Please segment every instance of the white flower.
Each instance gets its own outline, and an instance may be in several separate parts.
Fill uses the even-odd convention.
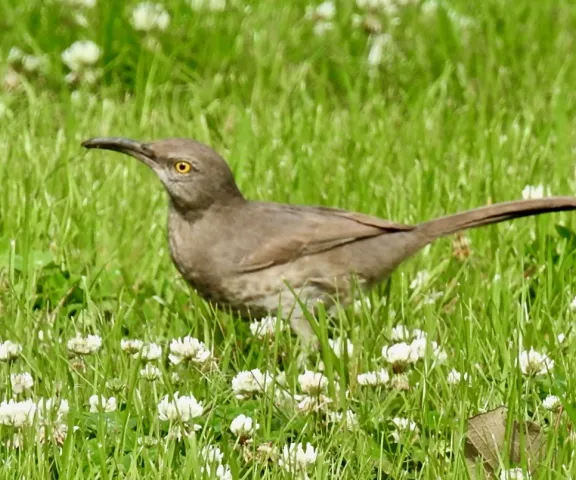
[[[448,373],[447,380],[448,384],[454,385],[459,383],[463,380],[468,382],[470,378],[468,373],[463,373],[463,374],[455,369],[453,369]]]
[[[67,347],[70,352],[76,355],[87,355],[95,353],[101,348],[102,344],[102,340],[100,336],[96,335],[89,335],[86,337],[82,337],[78,332],[75,337],[71,339],[67,342]]]
[[[20,48],[16,47],[12,47],[9,52],[7,57],[7,61],[10,65],[11,64],[17,63],[22,61],[25,55],[25,54]]]
[[[178,420],[187,423],[193,419],[202,415],[204,407],[193,395],[185,396],[179,396],[179,392],[176,392],[171,400],[168,395],[164,396],[158,405],[158,409],[159,419],[165,421],[173,421]],[[196,430],[201,426],[195,425]]]
[[[90,412],[93,413],[104,412],[108,413],[113,412],[117,410],[117,402],[115,397],[106,398],[106,397],[94,394],[89,398]]]
[[[364,386],[380,386],[385,385],[389,382],[390,378],[388,371],[384,369],[379,369],[381,370],[368,372],[361,374],[357,375],[357,381],[359,385]]]
[[[16,374],[11,374],[10,378],[12,389],[13,394],[21,394],[24,390],[32,388],[34,384],[34,381],[30,373],[26,372]]]
[[[11,426],[17,428],[32,425],[34,418],[37,406],[32,400],[29,399],[19,402],[12,400],[0,402],[0,425]]]
[[[550,196],[550,190],[547,186],[546,188],[542,185],[538,185],[534,186],[532,185],[527,185],[522,191],[522,197],[525,199],[537,199],[542,198],[546,196]]]
[[[160,378],[162,373],[160,369],[150,364],[146,364],[144,368],[140,370],[140,376],[144,379],[150,381],[154,381]]]
[[[92,41],[85,40],[83,41],[76,41],[62,53],[62,59],[71,71],[79,71],[85,68],[85,67],[94,65],[100,57],[101,52],[99,47]]]
[[[537,352],[532,348],[528,351],[522,351],[519,356],[519,363],[521,372],[525,375],[529,376],[544,375],[554,367],[554,361],[550,359],[547,355]]]
[[[335,16],[336,12],[336,8],[334,3],[330,1],[326,1],[315,7],[309,5],[306,9],[306,17],[311,19],[320,20],[332,20]]]
[[[278,326],[278,332],[286,331],[288,325],[284,322],[280,321],[275,317],[271,316],[267,316],[259,320],[252,321],[250,325],[250,330],[252,335],[260,339],[269,338],[273,338],[276,333],[277,324]]]
[[[394,364],[401,364],[414,363],[419,359],[418,352],[414,349],[408,344],[404,342],[400,342],[389,346],[384,346],[382,350],[382,355],[385,360],[389,363]]]
[[[417,359],[421,359],[425,357],[428,344],[430,344],[430,349],[432,354],[432,358],[439,363],[443,363],[447,358],[447,354],[435,341],[429,342],[427,341],[426,336],[422,338],[416,338],[410,345],[411,350],[412,348],[413,357]]]
[[[8,361],[16,359],[20,355],[22,351],[22,346],[9,340],[0,343],[0,361]]]
[[[386,47],[392,43],[392,38],[390,34],[378,34],[372,39],[370,49],[368,53],[367,62],[370,67],[375,67],[379,66],[382,62],[384,55],[384,51]],[[411,289],[414,283],[414,280],[410,285]]]
[[[68,431],[68,424],[60,422],[55,424],[51,426],[44,425],[40,425],[37,432],[37,439],[39,443],[43,444],[50,440],[54,442],[58,446],[62,446],[65,442]]]
[[[161,357],[162,353],[162,347],[155,343],[153,343],[143,345],[140,351],[134,354],[134,358],[139,358],[145,361],[151,361],[156,360]]]
[[[258,369],[254,369],[249,371],[240,371],[232,380],[232,389],[237,399],[244,399],[258,393],[262,393],[270,387],[273,381],[272,376],[268,373],[263,373]]]
[[[63,421],[69,412],[69,402],[65,399],[53,398],[43,399],[45,398],[40,398],[37,403],[37,414],[41,423],[50,423],[55,424]]]
[[[120,343],[121,349],[126,352],[132,354],[139,352],[142,348],[144,344],[143,340],[135,339],[122,339]],[[72,92],[75,93],[77,92]]]
[[[45,65],[45,59],[41,57],[33,55],[25,55],[22,61],[22,66],[26,71],[30,72],[34,72],[38,70]]]
[[[364,307],[368,310],[372,308],[371,299],[366,297],[362,300],[359,299],[355,301],[353,305],[353,309],[355,313],[360,313],[363,311]]]
[[[505,470],[501,471],[500,476],[499,475],[500,480],[528,480],[531,478],[530,474],[526,473],[520,468],[512,468],[514,469]]]
[[[391,335],[391,340],[396,342],[400,342],[412,339],[412,335],[409,329],[404,325],[400,324],[392,328]]]
[[[324,35],[328,32],[333,30],[334,26],[333,22],[321,21],[318,22],[313,25],[313,31],[314,35],[319,36],[319,37]]]
[[[354,350],[354,347],[351,341],[342,337],[338,337],[334,339],[328,339],[328,342],[334,353],[336,357],[341,358],[345,348],[349,357],[352,355]]]
[[[201,365],[206,363],[212,356],[211,352],[204,343],[195,338],[188,336],[187,337],[174,339],[171,342],[169,347],[170,351],[169,360],[174,364],[179,364],[184,361],[188,361]]]
[[[356,4],[360,9],[376,11],[379,10],[386,14],[391,15],[395,15],[398,11],[398,5],[396,4],[401,4],[403,2],[392,0],[356,0]]]
[[[292,443],[283,447],[280,457],[278,461],[280,467],[289,472],[304,472],[317,462],[317,453],[314,447],[308,442],[304,448],[302,443]]]
[[[359,424],[358,421],[357,416],[354,412],[350,410],[346,410],[345,412],[329,412],[327,417],[329,422],[338,424],[343,423],[346,429],[350,431],[357,429]]]
[[[298,382],[302,391],[310,395],[317,395],[326,389],[328,382],[328,378],[320,373],[307,370],[303,374],[298,375]]]
[[[576,295],[572,300],[570,304],[570,308],[572,311],[576,311]]]
[[[207,445],[201,448],[199,453],[204,462],[209,464],[213,464],[217,463],[218,464],[222,463],[223,457],[223,453],[220,448],[216,445]]]
[[[245,416],[244,414],[240,414],[232,420],[230,427],[231,432],[235,435],[239,437],[249,437],[253,435],[261,426],[250,417]]]
[[[234,480],[229,466],[221,464],[210,466],[212,465],[206,465],[201,467],[201,473],[205,474],[205,478],[210,478],[210,479],[214,478],[220,480]],[[213,474],[212,472],[212,468],[216,467]]]
[[[139,31],[148,32],[154,30],[164,31],[169,26],[170,20],[170,16],[163,6],[164,5],[148,2],[144,2],[137,5],[132,12],[131,23],[134,28]]]
[[[547,410],[551,410],[552,411],[557,409],[561,404],[560,400],[557,396],[553,395],[549,395],[543,400],[542,405],[542,407]]]
[[[566,335],[562,333],[561,333],[557,335],[557,342],[560,344],[564,343],[564,342],[566,339]]]
[[[401,439],[403,439],[408,436],[410,439],[415,440],[418,438],[419,429],[416,424],[416,423],[408,419],[396,417],[391,420],[397,429],[391,433],[396,443],[399,443]]]
[[[221,11],[225,10],[226,6],[226,0],[189,0],[189,4],[192,9],[198,11],[202,10],[215,11]]]
[[[430,276],[429,272],[425,270],[420,270],[416,275],[412,281],[409,286],[410,289],[418,289],[422,287],[429,281],[430,277]]]
[[[332,403],[332,399],[323,394],[316,394],[312,396],[310,395],[296,395],[294,398],[298,403],[296,407],[299,412],[307,414],[311,413],[316,412],[326,411],[331,403]]]

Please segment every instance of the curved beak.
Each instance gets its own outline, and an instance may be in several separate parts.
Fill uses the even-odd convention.
[[[148,145],[131,139],[116,137],[97,137],[83,141],[81,145],[88,149],[100,149],[116,151],[136,158],[142,161],[151,167],[155,165],[155,155]]]

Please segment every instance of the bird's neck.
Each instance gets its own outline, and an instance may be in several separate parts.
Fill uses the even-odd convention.
[[[189,223],[195,223],[208,215],[217,215],[221,212],[226,211],[246,202],[246,201],[242,195],[228,198],[226,201],[220,200],[194,208],[186,205],[182,205],[175,201],[171,198],[169,203],[170,217],[173,218],[177,217]]]

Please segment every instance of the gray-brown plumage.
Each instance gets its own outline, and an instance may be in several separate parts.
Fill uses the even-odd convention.
[[[172,258],[180,273],[201,296],[217,305],[232,309],[245,316],[258,317],[276,313],[279,308],[290,321],[294,331],[306,340],[314,339],[313,332],[291,292],[296,292],[300,301],[313,311],[315,302],[322,301],[326,309],[338,302],[345,305],[351,302],[354,282],[365,288],[369,288],[390,274],[400,263],[437,238],[463,230],[521,217],[556,211],[576,209],[576,197],[557,197],[501,203],[433,220],[413,226],[401,224],[362,214],[324,207],[300,206],[250,201],[243,197],[226,162],[210,148],[196,141],[184,139],[170,139],[147,143],[120,138],[93,138],[82,143],[84,147],[112,150],[131,155],[151,167],[163,183],[170,197],[168,233]]]

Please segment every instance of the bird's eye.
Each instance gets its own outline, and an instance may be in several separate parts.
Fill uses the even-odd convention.
[[[174,166],[175,170],[179,173],[181,174],[185,174],[189,173],[192,167],[190,163],[185,161],[179,161],[174,164]]]

